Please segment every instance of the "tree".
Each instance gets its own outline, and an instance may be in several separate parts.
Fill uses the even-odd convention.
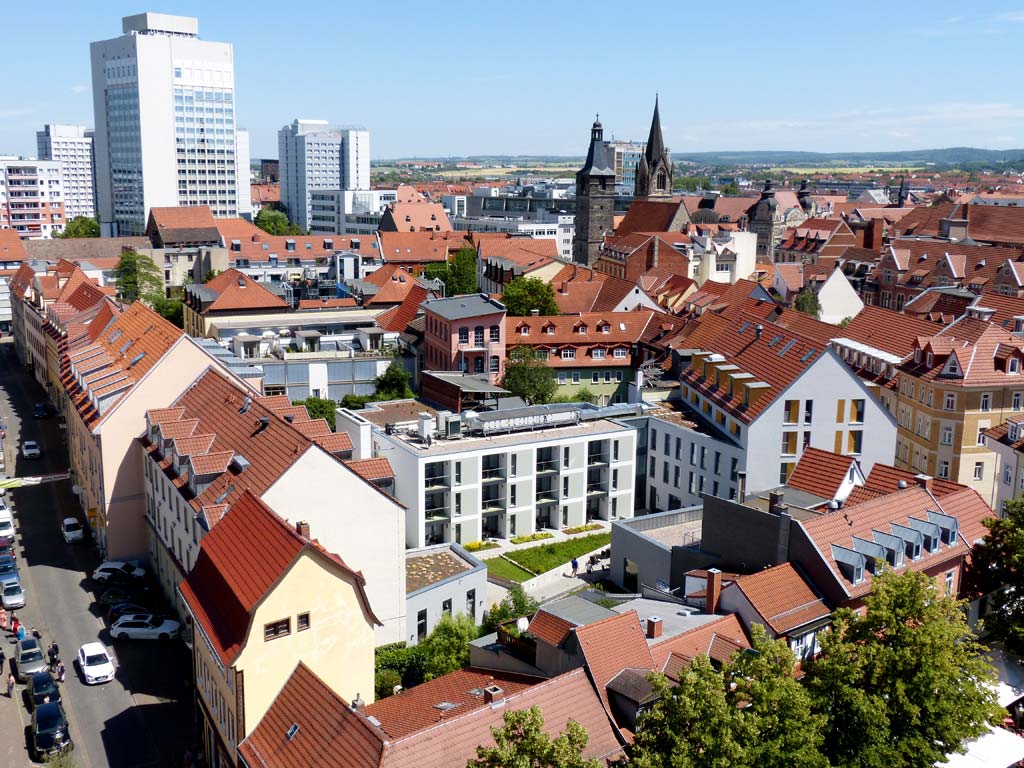
[[[216,269],[211,268],[202,278],[202,283],[208,283],[221,273],[221,271]]]
[[[166,298],[161,296],[154,299],[153,303],[153,307],[155,311],[173,324],[180,328],[184,328],[183,315],[183,300]]]
[[[402,684],[402,676],[396,671],[388,667],[377,670],[375,677],[375,698],[378,700],[385,698],[394,694],[394,687]]]
[[[526,347],[517,347],[509,352],[503,382],[504,388],[531,404],[543,404],[549,402],[556,392],[557,385],[553,371],[538,359],[533,349]]]
[[[368,402],[372,400],[371,396],[348,394],[343,396],[341,403],[341,407],[352,410],[360,410],[364,408]]]
[[[797,295],[794,301],[794,308],[798,311],[811,316],[815,318],[819,317],[821,310],[820,302],[816,293],[812,290],[808,288],[803,288]]]
[[[289,235],[302,235],[306,233],[300,227],[290,222],[286,214],[281,211],[263,207],[258,214],[254,222],[255,226],[272,235],[278,236]]]
[[[526,617],[532,617],[540,607],[537,600],[525,592],[522,587],[518,586],[510,590],[503,598],[501,602],[493,605],[485,617],[481,628],[484,635],[496,631],[498,625],[515,618]]]
[[[516,277],[508,283],[502,296],[502,300],[506,307],[508,316],[529,316],[532,310],[537,309],[540,315],[549,316],[559,314],[554,292],[549,284],[538,278],[530,278]]]
[[[474,293],[478,292],[477,258],[476,251],[471,247],[466,247],[458,250],[455,254],[451,263],[428,264],[423,275],[429,279],[439,279],[445,284],[445,296],[453,296]]]
[[[303,400],[299,400],[293,401],[293,405],[300,405],[305,407],[309,415],[313,419],[317,419],[322,418],[326,419],[332,432],[336,430],[335,413],[335,409],[338,407],[334,400],[310,396]]]
[[[66,239],[91,238],[96,238],[100,237],[100,227],[98,222],[93,218],[82,216],[76,216],[68,222],[63,231],[59,237]]]
[[[398,359],[392,361],[384,373],[374,379],[376,391],[375,400],[388,400],[403,399],[413,397],[413,393],[409,386],[409,375]]]
[[[460,669],[468,665],[470,656],[469,643],[478,637],[478,629],[473,618],[463,612],[457,615],[444,614],[426,639],[421,643],[425,659],[425,679],[429,680]]]
[[[735,768],[743,765],[744,744],[751,741],[751,730],[741,718],[741,713],[727,695],[724,674],[714,669],[706,655],[698,655],[680,674],[679,685],[671,687],[664,675],[655,674],[650,677],[659,698],[652,708],[639,717],[631,763],[638,768]]]
[[[960,603],[950,596],[941,596],[930,578],[922,572],[876,573],[863,617],[845,607],[834,614],[832,631],[823,635],[821,656],[808,664],[807,684],[817,713],[825,717],[823,751],[835,767],[923,768],[939,764],[968,741],[981,735],[999,718],[994,685],[994,671],[981,655],[983,650],[968,627]]]
[[[118,265],[115,269],[115,279],[118,296],[126,303],[131,303],[137,300],[141,300],[150,305],[154,305],[157,300],[165,297],[163,277],[157,265],[148,257],[133,250],[122,252]]]
[[[753,735],[746,743],[743,764],[760,768],[828,768],[828,762],[822,752],[824,716],[812,712],[811,696],[795,677],[796,659],[785,640],[771,640],[761,624],[753,624],[752,629],[752,652],[737,654],[727,668],[727,678],[733,682],[728,695]]]
[[[586,730],[576,721],[568,720],[566,730],[553,739],[543,730],[544,720],[540,709],[535,706],[527,710],[506,711],[503,716],[504,725],[500,728],[494,727],[490,729],[496,745],[492,747],[477,746],[477,757],[468,761],[467,768],[600,768],[601,764],[598,760],[585,758],[584,753],[589,740]]]
[[[972,574],[983,592],[991,593],[990,604],[991,613],[985,618],[985,627],[1006,644],[1007,648],[1016,654],[1024,651],[1024,600],[1020,599],[1024,591],[1024,498],[1017,498],[1006,503],[1002,518],[989,518],[983,522],[989,530],[981,543],[976,546],[972,559]]]

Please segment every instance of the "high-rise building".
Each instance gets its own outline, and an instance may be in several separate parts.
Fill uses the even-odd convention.
[[[15,229],[22,239],[47,239],[62,232],[66,222],[65,218],[61,163],[56,161],[29,160],[12,158],[0,158],[0,229]]]
[[[281,200],[291,220],[304,229],[318,229],[311,195],[313,191],[336,190],[368,190],[370,186],[370,142],[369,131],[360,127],[332,127],[324,120],[297,119],[279,131],[279,149]]]
[[[143,235],[151,207],[208,205],[216,217],[237,217],[239,188],[248,196],[247,178],[239,182],[236,176],[236,144],[233,45],[198,39],[198,19],[150,12],[122,18],[122,36],[90,44],[94,103],[97,205],[103,235]]]
[[[91,218],[95,216],[95,187],[94,132],[82,126],[72,125],[46,124],[43,130],[37,132],[38,159],[62,162],[62,177],[65,215],[69,221],[78,216]]]
[[[249,134],[247,130],[238,129],[235,133],[236,146],[235,151],[235,174],[237,194],[237,215],[248,220],[252,220],[252,196],[251,191],[252,173],[250,165],[250,147]]]
[[[627,194],[632,194],[635,186],[636,169],[645,151],[646,144],[642,142],[612,140],[607,143],[608,150],[613,153],[613,157],[616,185],[622,187]]]

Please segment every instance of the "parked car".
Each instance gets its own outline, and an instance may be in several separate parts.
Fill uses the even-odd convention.
[[[9,542],[13,542],[15,533],[13,518],[9,509],[5,506],[0,506],[0,537],[6,538]]]
[[[149,639],[168,640],[175,637],[179,634],[181,626],[179,622],[151,614],[142,615],[138,614],[128,614],[118,619],[110,628],[111,637],[118,640],[135,639]]]
[[[45,403],[36,403],[33,407],[33,418],[44,418],[48,415],[48,411],[47,407]]]
[[[114,678],[114,668],[112,660],[106,648],[100,642],[90,642],[80,647],[77,658],[80,669],[86,684],[96,684],[108,682]]]
[[[96,568],[92,574],[92,579],[103,583],[116,574],[133,578],[140,578],[146,575],[146,571],[135,564],[130,562],[118,561],[106,561]]]
[[[13,538],[11,538],[0,536],[0,556],[7,555],[16,559],[16,555]]]
[[[152,613],[152,609],[135,602],[124,602],[108,606],[106,615],[109,622],[112,623],[122,616],[130,614],[145,614]]]
[[[76,517],[63,518],[61,526],[62,535],[66,543],[70,543],[83,540],[84,536],[84,529]]]
[[[98,600],[99,604],[107,606],[128,602],[145,602],[153,593],[151,588],[148,584],[140,583],[117,583],[109,586],[99,595]]]
[[[19,582],[19,574],[16,562],[12,556],[8,555],[4,555],[0,557],[0,585],[4,585],[11,582]]]
[[[18,643],[16,655],[13,661],[16,678],[20,682],[26,682],[34,673],[47,669],[47,662],[38,640],[33,637],[28,637]]]
[[[27,689],[29,705],[30,709],[34,709],[48,701],[52,703],[61,703],[61,695],[60,690],[52,674],[45,670],[33,674],[28,682]]]
[[[40,705],[33,712],[31,727],[31,757],[39,763],[48,757],[66,752],[73,749],[73,743],[69,731],[68,722],[61,704],[53,702]]]
[[[31,440],[26,440],[22,446],[22,454],[25,459],[36,459],[41,457],[41,450],[37,441]]]
[[[25,606],[26,602],[24,590],[21,586],[19,581],[14,581],[3,584],[0,599],[5,610],[9,610],[21,608]]]

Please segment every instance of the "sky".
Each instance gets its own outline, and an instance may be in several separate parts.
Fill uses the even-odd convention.
[[[35,154],[35,132],[48,122],[93,125],[88,43],[120,35],[120,17],[147,10],[199,17],[200,38],[234,43],[238,125],[250,131],[252,157],[277,157],[277,130],[298,116],[369,127],[373,159],[501,154],[585,155],[593,115],[599,112],[608,138],[646,140],[655,95],[659,94],[665,141],[674,152],[738,150],[883,151],[961,146],[1003,149],[1024,147],[1024,95],[1018,46],[1024,31],[1024,2],[861,2],[850,4],[792,0],[785,4],[736,0],[728,4],[649,0],[638,5],[593,0],[496,2],[393,0],[387,3],[322,0],[228,2],[224,0],[163,0],[148,6],[120,1],[51,0],[43,6],[11,2],[4,12],[5,83],[0,90],[0,153]]]

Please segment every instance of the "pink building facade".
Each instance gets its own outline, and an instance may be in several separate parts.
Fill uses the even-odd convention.
[[[425,345],[424,368],[431,371],[459,371],[471,374],[486,374],[490,383],[496,384],[503,378],[506,353],[505,306],[484,294],[473,294],[429,301],[424,303],[425,317]]]

